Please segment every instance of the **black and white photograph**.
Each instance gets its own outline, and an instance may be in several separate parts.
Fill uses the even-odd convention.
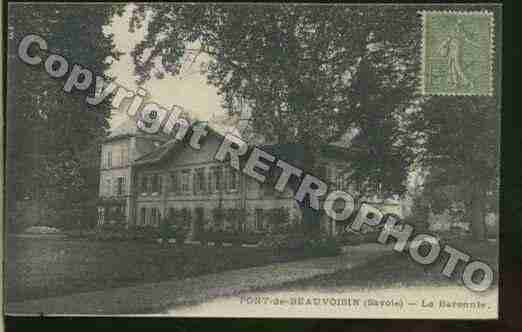
[[[6,55],[5,126],[4,314],[14,316],[113,316],[142,317],[498,319],[499,250],[499,222],[502,8],[500,4],[152,3],[53,3],[19,2],[6,4]]]

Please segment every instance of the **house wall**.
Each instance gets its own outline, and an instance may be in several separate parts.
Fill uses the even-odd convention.
[[[134,217],[132,207],[132,190],[135,186],[133,183],[133,172],[132,165],[133,161],[150,152],[156,147],[159,141],[151,138],[136,136],[125,136],[119,139],[114,139],[103,144],[101,148],[100,170],[99,197],[105,199],[113,199],[120,200],[123,206],[126,222],[130,224]],[[120,177],[125,178],[122,192],[118,193],[117,182]],[[109,163],[109,151],[111,154],[111,160]],[[103,215],[107,216],[106,210]],[[110,179],[110,187],[108,181]]]
[[[172,151],[172,157],[158,165],[146,165],[136,170],[135,178],[136,184],[134,190],[136,199],[135,218],[133,224],[140,225],[145,221],[141,218],[142,208],[146,209],[150,216],[150,209],[155,208],[164,216],[168,213],[169,208],[179,209],[188,208],[194,217],[196,208],[203,208],[204,213],[203,217],[207,222],[212,220],[212,210],[217,207],[246,209],[248,213],[245,223],[244,230],[254,230],[254,223],[256,216],[256,209],[265,210],[282,207],[287,208],[292,218],[299,218],[300,212],[292,197],[292,193],[289,189],[284,193],[277,193],[272,189],[257,183],[254,179],[234,170],[226,163],[222,163],[214,160],[214,156],[221,143],[219,138],[209,136],[199,150],[188,148],[182,148]],[[224,190],[215,192],[209,183],[211,168],[220,166],[236,173],[239,178],[236,190]],[[189,190],[185,192],[173,192],[169,190],[172,184],[170,174],[176,171],[179,177],[185,170],[189,173]],[[155,193],[150,191],[144,192],[142,182],[143,177],[151,178],[155,174],[161,175],[162,191]],[[194,176],[196,169],[204,169],[206,190],[194,192]],[[155,224],[158,220],[152,220],[146,216],[145,223]],[[219,181],[229,183],[223,175]]]
[[[129,223],[133,225],[158,225],[160,217],[165,217],[171,208],[178,210],[185,208],[190,210],[194,220],[196,208],[203,208],[203,217],[206,222],[211,222],[213,218],[212,213],[213,209],[220,206],[225,209],[234,208],[245,209],[248,214],[245,221],[245,230],[256,230],[259,225],[256,221],[258,210],[266,211],[275,208],[286,208],[290,215],[291,220],[301,220],[303,214],[294,199],[292,190],[288,188],[284,193],[279,193],[274,190],[272,185],[260,184],[255,180],[238,172],[239,180],[236,190],[225,190],[218,192],[209,187],[209,174],[212,167],[220,166],[231,169],[228,162],[222,163],[214,160],[214,156],[222,142],[220,138],[209,135],[201,145],[201,150],[195,150],[189,147],[180,146],[170,151],[168,157],[161,162],[134,166],[134,171],[132,175],[132,209]],[[353,189],[346,180],[347,165],[345,161],[330,158],[319,161],[325,168],[325,175],[317,175],[328,183],[330,192],[334,190],[344,190],[349,192]],[[188,175],[188,191],[172,191],[171,173],[175,172],[180,176],[185,170]],[[342,227],[342,223],[335,224],[324,212],[320,218],[321,228],[329,234],[338,234]],[[204,169],[205,179],[205,187],[203,191],[194,191],[194,185],[196,169]],[[395,213],[401,216],[401,205],[379,202],[374,205],[387,213]],[[147,186],[155,174],[161,177],[161,190],[143,189],[143,178],[147,178]],[[153,148],[152,143],[137,139],[135,143],[137,150],[142,151]],[[152,218],[152,209],[155,209],[156,218]],[[144,208],[145,218],[141,217]],[[227,181],[223,176],[220,181]]]

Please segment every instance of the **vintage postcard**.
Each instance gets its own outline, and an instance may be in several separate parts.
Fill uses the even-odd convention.
[[[325,4],[61,3],[11,3],[7,5],[6,168],[4,311],[6,315],[96,316],[487,319],[498,319],[499,176],[502,20],[501,5]]]

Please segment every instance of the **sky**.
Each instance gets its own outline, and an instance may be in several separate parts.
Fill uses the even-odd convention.
[[[208,56],[202,55],[190,66],[184,66],[180,75],[176,76],[165,75],[163,79],[152,78],[141,86],[150,93],[150,100],[155,102],[168,109],[177,104],[190,111],[191,115],[200,120],[210,120],[213,115],[218,118],[227,117],[221,106],[221,98],[217,93],[217,89],[206,82],[206,76],[198,72],[202,63],[209,60]],[[114,34],[114,41],[117,51],[124,53],[118,61],[114,61],[107,73],[116,79],[117,83],[135,92],[137,87],[133,61],[130,54],[135,45],[143,39],[145,34],[145,27],[132,33],[129,32],[130,11],[128,7],[123,17],[116,16],[107,31]],[[115,111],[111,117],[111,127],[115,127],[127,118],[123,111]]]

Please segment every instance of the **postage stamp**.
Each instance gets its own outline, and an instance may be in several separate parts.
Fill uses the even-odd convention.
[[[6,36],[6,150],[4,235],[4,312],[9,315],[282,318],[342,318],[497,319],[501,270],[498,264],[499,216],[501,86],[493,90],[493,82],[501,82],[502,33],[492,31],[503,24],[501,5],[467,5],[370,4],[360,5],[136,3],[16,3],[8,5]]]
[[[422,11],[423,25],[422,93],[428,95],[493,95],[493,73],[492,66],[494,35],[494,19],[491,11]]]

